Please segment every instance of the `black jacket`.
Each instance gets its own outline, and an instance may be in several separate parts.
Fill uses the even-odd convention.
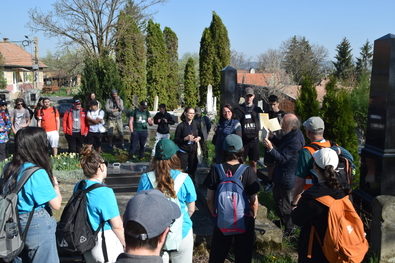
[[[174,141],[180,149],[188,153],[190,153],[196,151],[197,145],[195,144],[188,144],[188,142],[183,139],[190,134],[190,129],[188,124],[186,121],[182,121],[182,122],[178,124],[175,134]],[[201,129],[200,123],[196,121],[192,121],[192,134],[196,137],[200,136],[201,137],[201,141],[202,143],[204,139],[203,136]]]
[[[299,256],[298,263],[307,262],[311,262],[324,263],[328,262],[323,253],[320,245],[317,239],[314,236],[311,259],[307,258],[307,254],[310,236],[311,226],[314,226],[322,241],[328,226],[327,222],[328,218],[328,207],[327,207],[314,199],[328,195],[336,199],[342,199],[345,195],[344,190],[330,189],[323,183],[320,184],[316,184],[312,186],[302,194],[302,196],[298,203],[297,207],[292,211],[291,215],[293,223],[301,227],[301,230],[298,242],[298,252]]]
[[[300,149],[304,146],[305,142],[304,137],[301,131],[299,129],[291,131],[285,135],[280,140],[275,136],[270,140],[278,147],[271,150],[270,153],[274,158],[276,162],[276,167],[275,165],[273,180],[276,185],[286,189],[290,189],[294,188],[295,180],[295,173],[297,165],[299,153]]]
[[[176,123],[175,122],[172,116],[171,116],[166,110],[165,113],[158,112],[154,117],[154,124],[158,124],[157,131],[158,133],[163,134],[168,134],[170,130],[168,125],[172,125]],[[167,120],[167,123],[162,120],[165,119]],[[158,120],[161,120],[161,122],[158,122]]]

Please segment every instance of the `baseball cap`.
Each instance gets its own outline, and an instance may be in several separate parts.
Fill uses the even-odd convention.
[[[154,189],[150,189],[139,192],[128,202],[123,218],[124,228],[128,221],[134,221],[140,224],[145,230],[147,234],[140,234],[135,237],[143,240],[150,239],[158,236],[164,232],[166,228],[170,226],[173,221],[181,216],[181,212],[179,206],[175,203],[167,199],[167,198],[161,191]]]
[[[199,115],[203,113],[202,112],[201,107],[197,106],[195,109],[195,114]]]
[[[75,99],[73,103],[78,105],[82,103],[81,102],[79,99]]]
[[[91,106],[95,105],[99,105],[98,104],[97,100],[94,100],[90,101],[89,105]]]
[[[169,139],[164,138],[164,139],[159,140],[159,141],[156,146],[155,151],[155,157],[160,160],[166,160],[170,159],[173,155],[175,155],[178,150],[179,152],[179,148],[174,142]]]
[[[8,103],[4,100],[0,100],[0,106],[8,105],[6,104]]]
[[[243,146],[242,140],[241,137],[235,134],[231,134],[227,136],[226,137],[223,143],[223,150],[227,151],[228,152],[238,152]]]
[[[246,88],[244,92],[246,96],[247,95],[254,95],[254,90],[251,88]]]
[[[140,102],[140,105],[145,109],[149,108],[148,107],[148,105],[147,101],[144,100]]]
[[[325,128],[324,121],[319,117],[311,117],[303,123],[303,125],[307,130],[312,131],[317,131],[324,130]]]
[[[112,89],[111,91],[111,95],[116,94],[118,94],[118,91],[116,89]]]
[[[335,168],[337,168],[339,161],[339,160],[338,156],[336,152],[330,148],[323,148],[313,153],[312,157],[313,157],[315,162],[320,168],[325,169],[326,166],[330,165],[334,167]]]
[[[166,106],[166,105],[162,103],[162,104],[159,105],[159,108],[164,108],[165,110]]]

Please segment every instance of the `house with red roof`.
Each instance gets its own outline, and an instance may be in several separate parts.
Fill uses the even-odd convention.
[[[48,67],[42,62],[37,58],[38,64],[35,63],[33,55],[29,53],[19,46],[15,44],[10,42],[7,38],[4,38],[3,41],[0,41],[0,52],[3,58],[3,65],[4,71],[0,73],[0,74],[4,74],[7,84],[6,90],[8,90],[10,95],[10,99],[18,97],[19,93],[27,91],[34,88],[42,89],[44,83],[43,78],[43,69]],[[36,75],[36,81],[34,80]]]

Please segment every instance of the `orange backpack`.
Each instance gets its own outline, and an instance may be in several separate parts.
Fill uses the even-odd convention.
[[[311,258],[312,246],[314,233],[322,248],[324,254],[328,261],[332,263],[341,263],[345,262],[354,263],[360,263],[363,259],[368,250],[369,246],[368,242],[366,238],[362,221],[356,212],[348,196],[337,200],[328,195],[315,199],[329,208],[328,217],[328,226],[322,243],[313,225],[311,229],[308,251],[308,257]]]

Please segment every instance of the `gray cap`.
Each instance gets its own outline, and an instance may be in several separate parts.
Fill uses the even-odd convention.
[[[247,95],[254,95],[254,90],[251,88],[247,88],[244,90],[244,94]]]
[[[325,128],[324,121],[319,117],[311,117],[303,123],[304,128],[312,132],[319,131],[323,131]]]
[[[110,95],[117,94],[118,94],[118,91],[116,89],[112,89],[110,93],[112,94]]]
[[[197,106],[195,109],[195,114],[197,115],[201,115],[202,113],[201,107]]]
[[[146,229],[147,237],[140,234],[138,238],[142,240],[149,239],[156,237],[163,233],[167,227],[169,227],[173,220],[178,219],[181,215],[181,211],[177,204],[167,199],[163,193],[155,189],[140,191],[128,202],[123,218],[124,228],[128,221],[135,221]]]

